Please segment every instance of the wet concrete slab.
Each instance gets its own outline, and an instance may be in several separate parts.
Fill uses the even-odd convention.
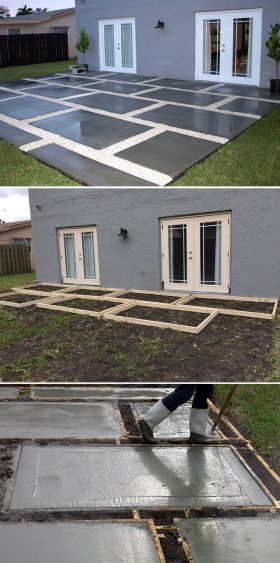
[[[151,85],[163,86],[164,87],[175,88],[187,90],[193,90],[195,91],[203,89],[214,85],[213,82],[199,81],[195,81],[181,80],[169,78],[164,78],[160,79],[159,77],[159,79],[152,82]]]
[[[192,402],[189,402],[181,406],[167,418],[155,428],[154,433],[155,438],[168,438],[172,439],[181,438],[189,438],[190,433],[189,430],[189,420]],[[138,404],[134,402],[133,407],[139,418],[143,417],[151,407],[151,403],[144,402]],[[217,432],[211,433],[212,421],[208,420],[206,432],[211,438],[218,438],[219,436]]]
[[[43,403],[20,402],[14,402],[0,403],[0,438],[22,438],[31,439],[50,438],[48,439],[69,438],[120,437],[121,433],[119,422],[114,403],[94,403],[89,404],[85,403],[80,404],[76,403]]]
[[[143,86],[135,84],[127,84],[123,82],[118,83],[112,82],[96,82],[90,86],[89,87],[89,88],[98,90],[103,91],[105,91],[123,94],[141,93],[142,91],[147,90],[148,85]]]
[[[132,82],[138,83],[143,81],[152,79],[155,77],[151,76],[142,76],[134,74],[124,73],[115,73],[110,75],[112,76],[108,76],[108,79],[112,79],[113,81]]]
[[[53,85],[50,81],[50,85],[42,86],[41,86],[35,90],[31,90],[27,89],[26,92],[30,92],[36,94],[36,95],[45,96],[51,98],[63,98],[69,96],[74,96],[78,94],[79,92],[82,93],[85,91],[82,88],[84,88],[84,85],[81,85],[81,90],[82,91],[66,86]]]
[[[53,446],[40,447],[32,446],[23,446],[21,452],[10,502],[10,509],[44,509],[110,508],[117,509],[128,507],[132,508],[165,507],[209,507],[271,505],[270,501],[254,478],[229,447],[210,447],[192,446],[186,447],[152,446],[96,446],[91,447]]]
[[[139,186],[154,185],[146,181],[93,160],[53,143],[30,151],[31,154],[47,165],[57,168],[58,170],[84,184],[91,186]]]
[[[10,399],[17,398],[19,394],[19,392],[18,388],[14,387],[5,387],[1,385],[0,386],[0,399]]]
[[[139,125],[127,122],[120,119],[116,119],[88,112],[85,110],[78,110],[73,112],[42,120],[36,121],[36,127],[40,127],[46,130],[54,133],[61,134],[65,137],[87,146],[93,147],[97,149],[102,149],[120,141],[149,130],[150,128],[144,125]]]
[[[121,158],[157,170],[174,177],[182,172],[187,168],[203,159],[212,152],[220,148],[219,144],[214,142],[178,134],[171,132],[164,132],[144,142],[138,144],[117,154]],[[168,159],[165,157],[168,153]]]
[[[13,97],[17,96],[18,98],[22,96],[21,94],[14,92],[10,92],[2,90],[0,90],[0,101],[4,99]],[[1,109],[1,104],[0,107]]]
[[[1,109],[0,113],[1,113],[20,120],[23,119],[28,119],[57,111],[61,111],[64,107],[56,103],[47,101],[29,96],[25,96],[20,99],[7,100],[2,102],[0,108]]]
[[[14,80],[16,81],[2,82],[0,83],[0,87],[9,88],[15,90],[19,90],[23,88],[27,88],[31,86],[35,86],[40,84],[41,83],[35,80]]]
[[[183,129],[186,129],[215,136],[223,137],[227,139],[232,139],[241,133],[254,123],[255,119],[242,116],[230,115],[205,110],[195,109],[187,107],[180,107],[167,104],[166,106],[150,111],[145,112],[137,115],[138,119],[143,119]]]
[[[224,96],[213,96],[209,94],[205,93],[206,94],[195,92],[187,92],[174,90],[164,89],[164,88],[157,91],[148,93],[142,95],[157,100],[162,101],[166,101],[185,104],[191,105],[204,106],[210,105],[224,99]]]
[[[279,561],[280,516],[271,514],[269,515],[259,515],[256,517],[251,517],[214,519],[200,518],[195,519],[189,518],[181,521],[179,525],[177,526],[186,540],[190,548],[193,559],[196,563],[225,563],[234,563],[245,560],[251,563],[275,563]]]
[[[86,78],[73,76],[55,76],[57,77],[52,76],[50,80],[47,81],[51,84],[56,83],[67,86],[86,86],[93,83],[94,79],[92,81]]]
[[[74,399],[91,400],[105,400],[113,401],[121,399],[122,400],[157,400],[163,397],[173,390],[174,388],[165,387],[163,388],[150,387],[144,388],[139,387],[135,388],[132,386],[125,388],[113,386],[113,387],[100,386],[92,387],[56,387],[52,385],[45,387],[36,387],[31,390],[30,397],[37,399],[66,399],[70,400]]]
[[[15,145],[20,146],[27,143],[37,141],[41,138],[32,134],[21,129],[0,121],[0,138],[6,141]],[[1,104],[0,106],[0,114],[1,112]]]
[[[261,116],[263,116],[269,113],[274,110],[276,110],[278,106],[274,103],[262,101],[247,99],[240,98],[228,103],[223,106],[223,109],[238,112],[254,114]]]
[[[71,99],[71,103],[76,103],[88,107],[99,109],[113,113],[123,114],[143,108],[150,106],[151,102],[144,101],[132,98],[125,97],[121,96],[113,96],[100,93],[101,94],[93,94],[86,96]]]
[[[0,563],[50,563],[122,563],[126,562],[133,563],[155,563],[159,561],[152,536],[146,523],[140,522],[95,522],[87,522],[47,523],[25,522],[13,524],[5,523],[0,523]]]
[[[254,97],[258,98],[280,100],[280,94],[275,93],[275,94],[270,93],[269,89],[259,88],[257,87],[237,85],[226,85],[224,86],[219,86],[213,90],[213,92],[221,94],[239,96]]]

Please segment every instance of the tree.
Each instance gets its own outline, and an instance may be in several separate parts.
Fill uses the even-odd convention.
[[[16,14],[16,16],[22,16],[27,15],[35,13],[34,12],[32,8],[28,8],[27,5],[25,5],[21,8],[19,8]]]
[[[83,28],[81,28],[80,32],[80,36],[79,40],[76,44],[76,48],[83,56],[83,64],[85,64],[85,56],[84,56],[88,49],[90,43],[88,35],[85,29]]]
[[[267,42],[266,40],[266,46],[268,50],[267,55],[275,61],[276,65],[276,80],[279,81],[279,74],[280,54],[280,23],[278,23],[271,27],[269,38]]]
[[[5,18],[9,13],[9,8],[2,5],[0,5],[0,18]]]

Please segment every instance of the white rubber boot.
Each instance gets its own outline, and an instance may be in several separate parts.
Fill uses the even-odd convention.
[[[143,437],[146,442],[151,443],[155,443],[153,433],[153,429],[172,413],[166,408],[160,399],[156,404],[152,406],[143,418],[139,420],[139,426]]]
[[[199,443],[203,443],[207,442],[206,432],[206,428],[208,419],[208,409],[200,409],[192,408],[191,411],[189,420],[190,436],[190,441]]]

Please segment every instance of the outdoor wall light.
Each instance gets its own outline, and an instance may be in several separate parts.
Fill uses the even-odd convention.
[[[127,229],[125,229],[122,227],[120,227],[120,233],[119,231],[118,236],[123,238],[127,238],[128,234],[128,233]]]
[[[165,25],[166,24],[162,21],[158,20],[158,22],[156,26],[155,25],[155,29],[164,29]]]
[[[34,206],[39,210],[41,210],[41,206],[37,204]]]

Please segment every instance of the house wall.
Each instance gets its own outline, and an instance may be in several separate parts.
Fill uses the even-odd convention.
[[[163,189],[127,189],[117,190],[87,189],[74,190],[30,189],[30,198],[36,263],[37,279],[43,282],[61,282],[57,229],[63,227],[96,225],[98,242],[100,271],[100,286],[111,287],[127,287],[159,290],[161,286],[160,218],[212,212],[231,211],[232,215],[231,236],[231,290],[234,295],[280,296],[280,260],[279,256],[280,222],[279,218],[280,190],[260,189]],[[121,226],[127,229],[129,237],[125,240],[117,236]],[[39,205],[41,209],[37,209],[34,205]]]
[[[35,23],[34,20],[31,24],[25,23],[21,23],[19,17],[17,22],[14,23],[7,20],[7,24],[0,23],[0,35],[8,34],[8,29],[15,28],[20,28],[22,34],[50,33],[51,33],[53,27],[59,27],[64,26],[68,27],[68,43],[69,57],[76,57],[76,50],[75,46],[77,41],[76,36],[76,25],[75,14],[70,14],[50,19],[40,23]]]
[[[254,0],[186,0],[140,0],[100,0],[88,0],[84,2],[76,0],[77,32],[82,26],[86,29],[90,38],[90,48],[86,58],[91,70],[99,70],[99,55],[98,20],[107,18],[130,17],[136,17],[136,41],[137,73],[141,75],[162,76],[193,80],[195,76],[195,12],[204,11],[234,10],[263,7],[263,26],[261,76],[261,85],[267,86],[269,79],[275,75],[274,63],[266,55],[265,41],[271,24],[279,22],[279,0],[265,0],[261,2]],[[159,19],[165,22],[165,30],[154,29]]]
[[[7,231],[1,231],[0,229],[0,244],[10,244],[12,243],[12,239],[17,238],[32,238],[32,232],[31,227],[21,227],[23,228],[10,229]]]

